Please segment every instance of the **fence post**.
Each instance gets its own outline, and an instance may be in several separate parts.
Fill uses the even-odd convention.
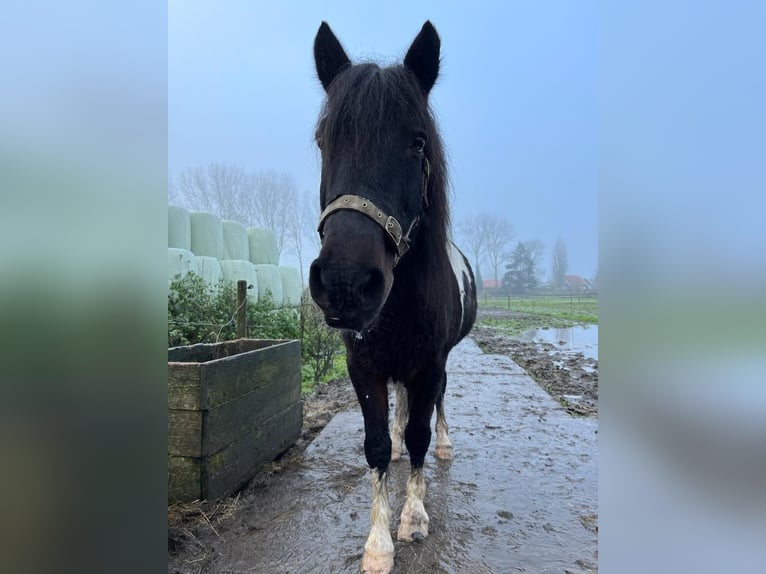
[[[237,338],[245,338],[247,335],[247,305],[246,301],[247,295],[247,281],[243,280],[237,280],[237,303],[236,322]]]

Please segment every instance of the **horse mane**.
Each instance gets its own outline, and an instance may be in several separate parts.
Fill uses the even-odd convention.
[[[353,147],[360,159],[368,165],[374,165],[380,160],[374,152],[377,146],[391,131],[387,128],[392,118],[414,116],[419,124],[424,127],[427,137],[425,154],[432,166],[428,186],[429,205],[425,210],[413,248],[422,234],[428,237],[428,252],[433,250],[441,254],[450,236],[450,217],[447,193],[447,168],[443,145],[432,110],[413,73],[401,64],[383,68],[374,63],[362,63],[348,67],[335,77],[328,88],[328,95],[322,108],[317,125],[317,131],[323,134],[323,148],[332,155],[332,146],[338,141]],[[439,261],[444,256],[429,254],[430,261]]]

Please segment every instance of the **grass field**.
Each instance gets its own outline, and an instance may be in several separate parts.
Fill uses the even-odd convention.
[[[583,324],[598,324],[598,300],[594,298],[562,297],[529,297],[525,298],[505,297],[487,298],[480,296],[478,325],[490,327],[500,330],[505,334],[514,335],[529,329],[542,328],[560,328]]]

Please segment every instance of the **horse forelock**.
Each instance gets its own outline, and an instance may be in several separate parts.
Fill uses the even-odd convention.
[[[419,235],[427,235],[428,251],[437,250],[442,253],[450,234],[450,222],[447,192],[447,169],[443,145],[433,113],[413,73],[401,65],[382,68],[372,62],[352,65],[339,74],[330,84],[317,126],[317,133],[321,134],[323,151],[330,157],[352,150],[357,161],[373,167],[386,160],[379,153],[393,133],[392,122],[411,122],[425,130],[427,142],[425,152],[432,168],[428,182],[428,207],[422,215]],[[427,256],[433,261],[433,252]]]

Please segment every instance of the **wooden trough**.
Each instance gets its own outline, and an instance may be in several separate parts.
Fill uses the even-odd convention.
[[[227,495],[244,485],[262,465],[287,449],[300,436],[302,421],[300,341],[239,339],[234,341],[169,348],[168,354],[168,501],[185,501],[216,498]]]

